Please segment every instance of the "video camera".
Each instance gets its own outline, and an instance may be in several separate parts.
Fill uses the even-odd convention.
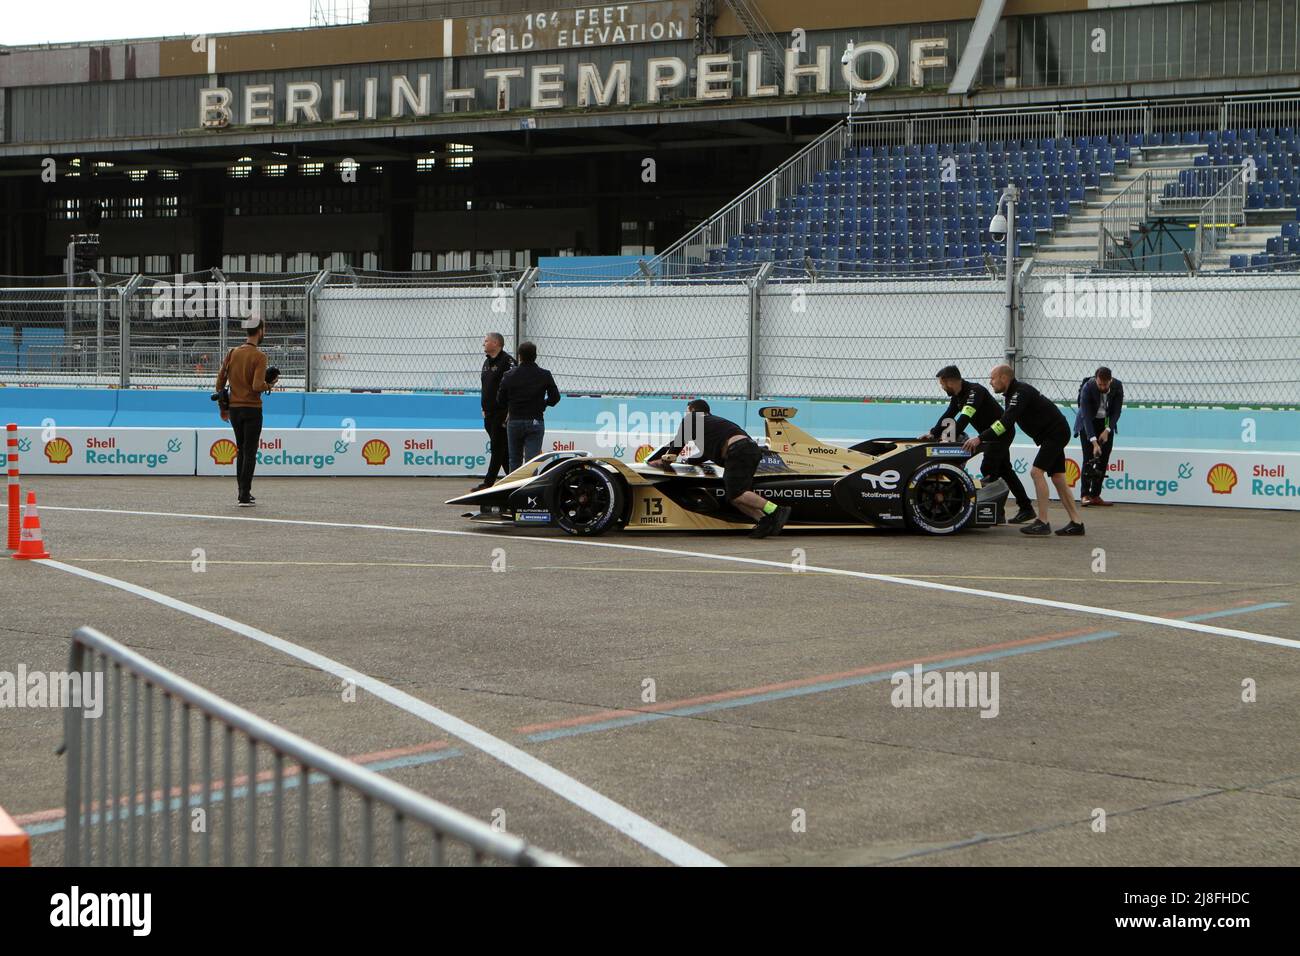
[[[266,371],[265,376],[265,380],[267,384],[274,384],[278,379],[281,373],[278,367],[274,366],[269,366]]]
[[[230,400],[230,388],[226,386],[210,395],[210,400],[218,403],[221,408],[225,408],[229,406]]]

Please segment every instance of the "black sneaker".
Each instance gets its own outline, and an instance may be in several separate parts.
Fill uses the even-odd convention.
[[[1036,512],[1031,508],[1021,507],[1015,515],[1009,519],[1009,524],[1022,524],[1025,522],[1030,521],[1036,518]]]
[[[771,534],[772,530],[772,518],[776,511],[771,514],[764,514],[756,523],[749,533],[749,537],[754,538],[764,538]]]
[[[237,503],[239,507],[254,507],[255,505],[254,499],[250,496],[245,498],[240,498]]]
[[[781,532],[792,512],[791,506],[779,506],[776,512],[770,516],[771,522],[771,529],[769,533],[773,537]]]
[[[1036,520],[1031,523],[1027,524],[1020,528],[1021,533],[1034,536],[1045,536],[1051,534],[1051,528],[1049,524],[1040,520]]]
[[[1085,532],[1084,524],[1071,521],[1054,533],[1059,536],[1083,536]]]

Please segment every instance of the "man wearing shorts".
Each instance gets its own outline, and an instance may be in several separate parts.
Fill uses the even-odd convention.
[[[1048,475],[1070,519],[1056,534],[1064,536],[1084,535],[1085,530],[1065,476],[1066,466],[1065,449],[1071,440],[1071,431],[1068,421],[1056,405],[1031,386],[1016,379],[1010,366],[999,365],[990,372],[990,385],[995,393],[1005,395],[1005,410],[1002,417],[979,435],[964,442],[964,450],[973,455],[982,443],[999,439],[1014,426],[1018,426],[1040,447],[1031,470],[1037,496],[1037,519],[1021,527],[1021,532],[1028,535],[1040,536],[1052,534],[1048,518],[1049,492]]]
[[[732,506],[757,521],[750,537],[763,538],[780,532],[792,510],[789,506],[778,506],[752,491],[753,479],[762,457],[762,450],[744,430],[733,422],[711,414],[708,402],[696,398],[687,405],[687,412],[674,438],[647,463],[652,466],[667,467],[677,461],[687,464],[698,464],[709,460],[724,468],[724,495]],[[681,453],[689,444],[693,446],[692,453],[682,458]]]

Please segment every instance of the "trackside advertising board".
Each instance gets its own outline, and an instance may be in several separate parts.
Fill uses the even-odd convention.
[[[1245,452],[1121,447],[1113,452],[1101,494],[1114,502],[1274,509],[1300,511],[1300,454],[1284,452]],[[374,475],[472,478],[484,474],[490,453],[486,433],[472,429],[267,429],[262,432],[257,470],[259,476]],[[19,428],[19,467],[25,475],[196,475],[234,477],[236,450],[229,428],[137,428],[115,427]],[[584,431],[547,432],[541,451],[585,451],[630,462],[643,461],[668,436]],[[1011,463],[1033,495],[1029,472],[1036,449],[1030,445],[1014,445]],[[1082,461],[1076,446],[1067,449],[1067,477],[1076,496],[1080,493]],[[978,473],[979,457],[967,464],[971,473]]]
[[[26,474],[117,475],[195,475],[195,456],[196,434],[194,428],[66,427],[20,427],[18,431],[20,472]]]

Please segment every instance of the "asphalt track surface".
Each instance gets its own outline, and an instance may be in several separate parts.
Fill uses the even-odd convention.
[[[735,535],[613,534],[582,544],[551,530],[501,531],[472,526],[443,501],[467,485],[452,479],[259,479],[257,509],[236,509],[232,482],[215,478],[35,478],[46,540],[58,565],[0,560],[0,672],[65,670],[70,632],[88,624],[238,705],[443,802],[583,864],[1028,865],[1293,864],[1300,855],[1300,594],[1296,582],[1300,518],[1295,513],[1127,505],[1086,511],[1086,538],[1027,539],[1008,526],[944,539],[889,533],[788,533],[762,542]],[[0,708],[0,804],[32,833],[34,863],[58,864],[64,841],[60,710]],[[925,668],[998,676],[997,716],[981,717],[979,707],[894,707],[893,673]],[[258,811],[259,845],[269,843],[270,813]],[[347,701],[340,674],[366,678]]]

